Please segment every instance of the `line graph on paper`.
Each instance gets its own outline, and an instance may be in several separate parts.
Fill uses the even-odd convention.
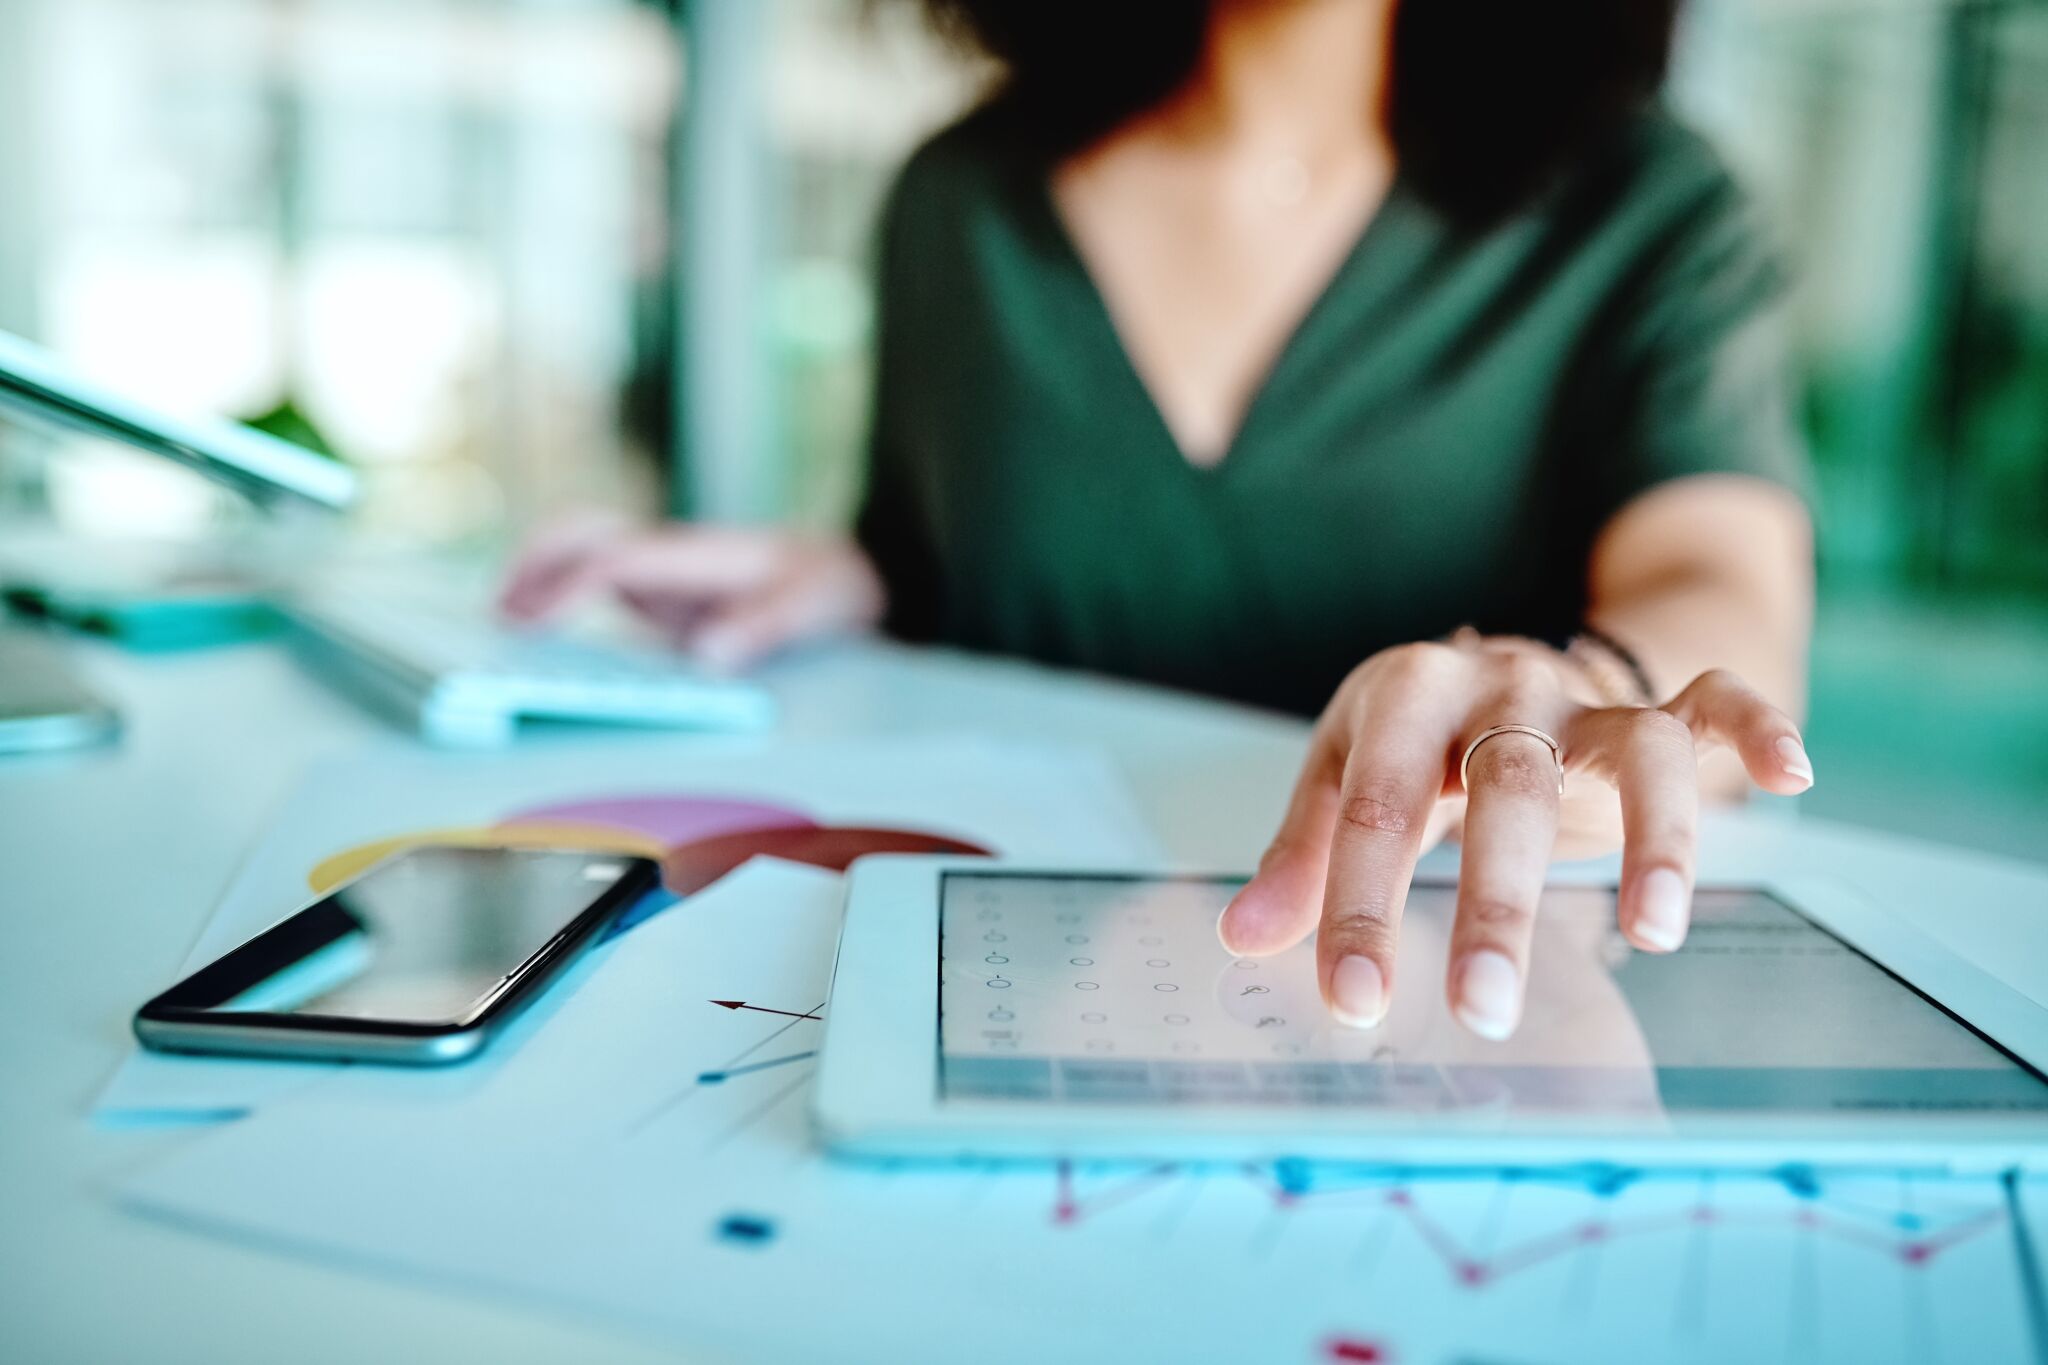
[[[1738,1359],[2048,1360],[2041,1282],[2021,1181],[1904,1174],[1830,1175],[1795,1166],[1757,1175],[1649,1173],[1611,1169],[1582,1173],[1511,1172],[1464,1178],[1283,1162],[1202,1173],[1171,1166],[1091,1173],[1064,1163],[1055,1168],[1048,1221],[1078,1233],[1118,1220],[1158,1244],[1179,1239],[1203,1198],[1250,1202],[1264,1211],[1248,1223],[1243,1253],[1261,1265],[1275,1265],[1286,1242],[1340,1250],[1349,1283],[1362,1288],[1398,1278],[1408,1285],[1396,1323],[1413,1321],[1417,1303],[1431,1302],[1476,1333],[1490,1317],[1523,1318],[1525,1335],[1571,1342],[1570,1359],[1598,1355],[1593,1328],[1620,1303],[1635,1318],[1634,1346],[1646,1355],[1726,1339]],[[1397,1359],[1388,1335],[1338,1328],[1316,1345],[1308,1358],[1336,1361]]]
[[[2033,1238],[2043,1196],[2024,1181],[1895,1173],[1842,1174],[1792,1166],[1760,1173],[1504,1172],[1468,1177],[1287,1161],[1220,1167],[835,1165],[812,1152],[803,1106],[821,1026],[805,1001],[771,1000],[777,1014],[708,1010],[733,1022],[715,1065],[679,1077],[679,1092],[636,1138],[674,1162],[693,1150],[716,1155],[722,1173],[716,1200],[689,1218],[744,1293],[788,1283],[827,1284],[868,1323],[922,1323],[923,1337],[898,1341],[876,1326],[873,1346],[916,1359],[917,1341],[987,1329],[992,1287],[1029,1280],[1032,1308],[998,1315],[1016,1352],[1095,1358],[1074,1336],[1093,1324],[1141,1321],[1153,1358],[1331,1362],[1786,1361],[2048,1363]]]
[[[641,1133],[705,1090],[750,1077],[764,1077],[779,1082],[771,1092],[750,1105],[738,1118],[719,1129],[710,1146],[712,1151],[739,1136],[761,1118],[797,1095],[808,1083],[817,1052],[815,1025],[822,1021],[823,1000],[805,1009],[785,1009],[740,1001],[714,1000],[707,1003],[731,1012],[746,1011],[781,1019],[718,1065],[697,1072],[689,1084],[658,1103],[628,1129],[629,1136]]]
[[[1238,1176],[1267,1199],[1276,1213],[1334,1207],[1383,1210],[1404,1223],[1450,1278],[1474,1289],[1553,1259],[1644,1237],[1741,1225],[1811,1233],[1863,1248],[1908,1266],[1923,1265],[1947,1250],[2003,1227],[2011,1215],[2003,1200],[1987,1206],[1982,1198],[1927,1197],[1909,1176],[1899,1176],[1895,1208],[1867,1199],[1829,1197],[1816,1174],[1805,1168],[1785,1168],[1768,1175],[1794,1201],[1790,1207],[1762,1209],[1716,1200],[1716,1173],[1696,1174],[1689,1202],[1645,1217],[1613,1216],[1610,1205],[1631,1185],[1650,1177],[1644,1171],[1608,1170],[1589,1175],[1548,1176],[1538,1172],[1506,1172],[1490,1178],[1501,1200],[1518,1184],[1535,1181],[1584,1190],[1590,1201],[1584,1218],[1508,1245],[1468,1245],[1432,1218],[1418,1190],[1449,1180],[1379,1171],[1334,1179],[1306,1162],[1238,1167]],[[1051,1219],[1070,1227],[1185,1177],[1170,1163],[1138,1172],[1109,1175],[1085,1192],[1072,1162],[1056,1162]]]
[[[1262,1285],[1312,1284],[1326,1330],[1297,1357],[1328,1361],[1430,1358],[1432,1344],[1451,1354],[1503,1352],[1501,1358],[1931,1361],[2048,1361],[2048,1334],[2025,1185],[2014,1179],[1960,1179],[1922,1175],[1827,1175],[1796,1167],[1765,1174],[1511,1173],[1462,1179],[1284,1163],[1197,1172],[1169,1165],[1125,1172],[1056,1167],[1042,1214],[1049,1226],[1074,1237],[1120,1232],[1125,1246],[1167,1249],[1198,1242]],[[1513,1343],[1545,1346],[1526,1355],[1505,1350]]]
[[[767,1180],[740,1184],[706,1232],[732,1256],[782,1275],[831,1275],[879,1312],[894,1303],[912,1321],[955,1288],[957,1304],[986,1304],[988,1289],[1030,1264],[1034,1286],[1069,1285],[1076,1308],[1176,1294],[1175,1319],[1155,1327],[1160,1358],[1268,1361],[1699,1361],[2048,1363],[2027,1184],[1888,1172],[1848,1176],[1791,1166],[1766,1173],[1499,1173],[1460,1178],[1285,1160],[1237,1166],[929,1166],[840,1166],[804,1152],[803,1100],[817,1024],[786,1018],[671,1112],[693,1132],[721,1138],[724,1151],[781,1150]],[[1255,1321],[1224,1307],[1246,1301],[1269,1306]],[[1070,1343],[1047,1327],[1047,1354]]]

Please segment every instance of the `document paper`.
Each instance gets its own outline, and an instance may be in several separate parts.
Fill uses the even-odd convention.
[[[150,1216],[387,1271],[554,1306],[612,1329],[744,1360],[1084,1362],[1144,1359],[1278,1362],[1445,1361],[2040,1361],[2042,1286],[2033,1249],[2042,1194],[2017,1178],[1839,1177],[1792,1167],[1769,1174],[1657,1176],[1625,1170],[1451,1178],[1280,1161],[1239,1168],[853,1165],[824,1160],[810,1144],[804,1104],[827,990],[839,879],[763,861],[620,940],[586,984],[512,1048],[473,1067],[428,1076],[355,1068],[202,1138],[131,1183],[125,1200]]]

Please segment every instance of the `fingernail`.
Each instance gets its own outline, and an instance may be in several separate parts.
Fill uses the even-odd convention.
[[[1461,1022],[1474,1033],[1489,1040],[1504,1040],[1514,1031],[1518,1018],[1521,986],[1518,973],[1511,961],[1499,952],[1489,949],[1478,949],[1467,956],[1459,972],[1456,1012]]]
[[[1786,736],[1777,739],[1775,748],[1785,772],[1811,783],[1815,780],[1811,762],[1803,746],[1796,738]]]
[[[1665,951],[1676,950],[1684,940],[1687,923],[1687,894],[1683,877],[1673,869],[1660,867],[1651,870],[1642,878],[1635,921],[1635,935],[1645,943]]]
[[[1219,916],[1215,926],[1218,939],[1225,951],[1234,955],[1240,955],[1240,950],[1232,935],[1231,930],[1237,915],[1237,902],[1234,898]]]
[[[1385,1016],[1387,1004],[1384,978],[1376,962],[1364,955],[1351,955],[1340,959],[1333,972],[1331,983],[1331,1011],[1338,1022],[1354,1028],[1370,1028],[1379,1024]]]

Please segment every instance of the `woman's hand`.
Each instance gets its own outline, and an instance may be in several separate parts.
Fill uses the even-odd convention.
[[[885,591],[869,559],[851,540],[768,529],[673,524],[637,529],[611,519],[584,517],[557,523],[530,541],[517,557],[499,598],[502,611],[516,621],[537,621],[580,599],[609,592],[714,669],[739,670],[784,646],[823,635],[868,629],[880,621]]]
[[[1548,864],[1561,847],[1574,857],[1623,848],[1618,919],[1630,942],[1647,951],[1670,952],[1683,943],[1689,920],[1699,788],[1697,753],[1708,743],[1734,747],[1753,782],[1774,793],[1797,794],[1812,785],[1811,768],[1794,722],[1730,673],[1705,672],[1661,708],[1601,706],[1575,664],[1539,643],[1464,634],[1455,644],[1411,644],[1375,655],[1347,678],[1320,719],[1287,813],[1257,872],[1223,913],[1218,932],[1229,951],[1252,956],[1279,952],[1316,930],[1321,994],[1340,1022],[1367,1028],[1384,1018],[1395,982],[1396,942],[1413,867],[1423,849],[1462,823],[1463,856],[1445,985],[1452,1010],[1466,1027],[1486,1038],[1506,1038],[1519,1023],[1536,909]],[[1471,751],[1465,790],[1458,769],[1468,747],[1483,732],[1502,724],[1534,727],[1559,741],[1563,771],[1546,742],[1521,732],[1495,735]]]

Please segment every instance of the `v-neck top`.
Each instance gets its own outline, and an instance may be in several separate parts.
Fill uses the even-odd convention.
[[[1602,527],[1626,502],[1664,480],[1709,473],[1748,474],[1805,491],[1805,467],[1790,416],[1781,327],[1786,278],[1750,206],[1710,148],[1661,111],[1647,114],[1533,206],[1481,233],[1438,216],[1398,176],[1377,213],[1272,363],[1221,463],[1200,467],[1185,459],[1123,347],[1106,305],[1053,205],[1047,167],[987,109],[927,142],[902,172],[883,215],[878,366],[867,494],[857,531],[890,591],[890,626],[902,635],[1093,669],[1304,713],[1318,709],[1350,668],[1387,645],[1441,636],[1461,625],[1562,641],[1584,614],[1589,550]]]

